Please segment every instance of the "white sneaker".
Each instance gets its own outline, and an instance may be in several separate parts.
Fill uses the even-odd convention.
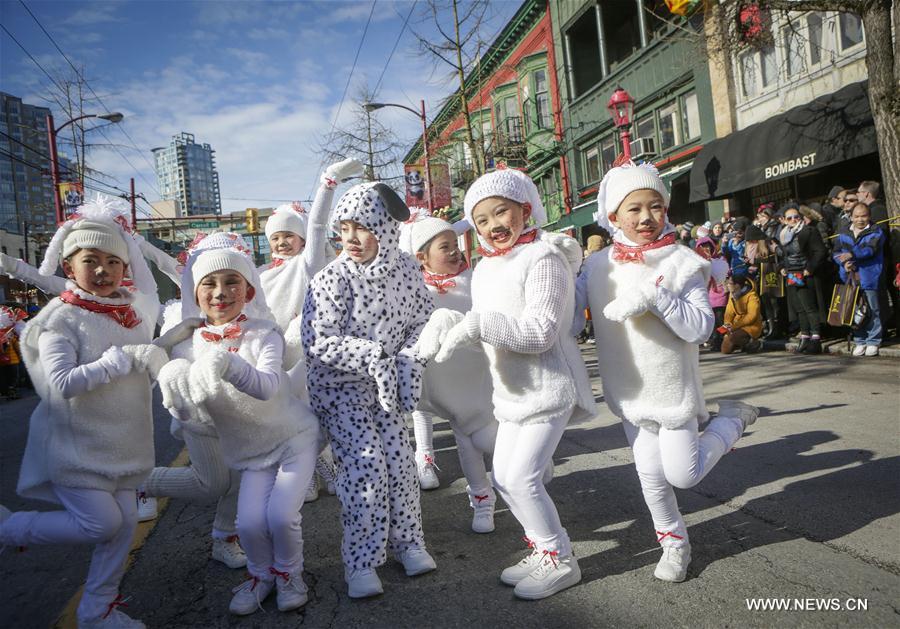
[[[222,563],[231,569],[244,568],[247,564],[247,558],[245,553],[241,546],[237,535],[233,535],[224,539],[216,538],[213,539],[212,554],[213,559]]]
[[[430,490],[439,487],[439,480],[436,474],[437,467],[433,456],[427,455],[420,456],[416,452],[417,473],[421,489],[426,490]]]
[[[158,514],[157,509],[157,498],[147,496],[145,492],[138,490],[136,493],[138,517],[138,521],[143,522],[156,519]]]
[[[101,617],[84,620],[78,618],[77,625],[78,629],[145,629],[145,624],[139,620],[130,617],[117,609],[113,609],[108,613]]]
[[[691,559],[691,548],[689,543],[679,547],[663,547],[663,554],[658,563],[654,572],[654,576],[658,579],[669,582],[682,582],[686,577],[687,569]]]
[[[319,485],[318,478],[314,472],[307,488],[306,494],[304,499],[304,503],[312,502],[318,499],[319,495]]]
[[[470,505],[474,511],[471,527],[474,532],[479,533],[489,533],[495,531],[494,516],[496,497],[492,489],[489,488],[483,491],[473,491],[467,485],[467,492],[469,496]]]
[[[759,409],[749,404],[736,400],[720,400],[718,404],[719,408],[719,416],[738,418],[742,422],[744,430],[755,422],[759,414]]]
[[[383,586],[375,570],[371,568],[353,570],[348,572],[345,568],[345,580],[348,585],[348,594],[350,598],[365,598],[379,595],[383,593]]]
[[[535,549],[532,543],[528,541],[529,545],[532,549],[531,553],[515,565],[507,568],[502,571],[500,578],[501,582],[507,585],[514,586],[531,573],[535,569],[539,566],[543,557],[541,553]]]
[[[852,356],[857,357],[861,357],[866,354],[867,346],[863,344],[856,344],[852,351]]]
[[[581,581],[581,573],[576,558],[572,555],[560,559],[553,553],[544,551],[540,564],[528,575],[516,584],[514,592],[516,597],[529,600],[537,600],[546,598],[558,592],[575,585]]]
[[[234,595],[229,604],[229,610],[232,614],[239,615],[249,615],[262,608],[262,603],[271,593],[275,586],[275,581],[264,581],[256,577],[250,577],[238,586],[233,589]]]
[[[397,558],[403,565],[407,576],[415,576],[429,572],[436,569],[436,564],[434,560],[424,548],[410,548],[397,554]]]
[[[336,485],[337,473],[335,464],[329,459],[321,455],[317,458],[316,465],[316,472],[324,485],[326,492],[330,495],[336,495]]]
[[[864,352],[865,356],[870,357],[879,356],[879,346],[875,345],[866,345]]]
[[[306,604],[308,600],[308,589],[300,574],[292,576],[285,572],[280,572],[270,567],[270,571],[275,577],[277,600],[277,607],[281,612],[297,609]]]

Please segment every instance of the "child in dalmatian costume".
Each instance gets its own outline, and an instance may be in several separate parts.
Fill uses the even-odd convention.
[[[669,193],[653,166],[628,164],[610,170],[601,183],[598,198],[600,223],[614,234],[614,246],[588,259],[578,280],[576,313],[589,306],[593,313],[599,369],[606,402],[613,413],[622,419],[646,501],[663,554],[653,574],[662,581],[679,582],[685,578],[692,551],[685,526],[672,487],[689,488],[700,482],[757,417],[758,409],[738,401],[720,400],[719,413],[700,434],[698,425],[708,419],[699,368],[698,345],[709,337],[714,319],[707,292],[711,264],[688,248],[676,244],[674,227],[667,220]]]
[[[421,401],[413,413],[420,480],[422,484],[422,463],[418,460],[422,441],[431,447],[431,425],[434,414],[450,422],[457,444],[460,463],[468,484],[467,491],[474,513],[471,528],[478,533],[488,533],[494,530],[494,512],[496,497],[487,474],[484,457],[493,454],[498,425],[493,416],[492,389],[487,357],[481,347],[473,345],[459,350],[449,362],[429,364],[426,368]],[[471,287],[472,272],[458,247],[458,235],[470,227],[466,220],[453,225],[441,219],[423,215],[404,227],[404,247],[422,264],[422,276],[438,308],[432,317],[458,320],[472,308]],[[439,339],[431,338],[423,331],[418,346],[433,346]],[[427,434],[421,435],[423,425],[427,425]]]
[[[357,185],[344,194],[336,206],[333,218],[340,223],[343,253],[311,280],[303,311],[302,335],[308,369],[308,386],[313,409],[328,432],[338,469],[337,489],[342,509],[343,536],[342,553],[349,596],[359,598],[380,594],[383,590],[375,568],[385,563],[388,547],[411,576],[434,570],[435,563],[425,549],[415,465],[402,415],[415,409],[421,391],[423,363],[412,349],[434,306],[414,261],[398,249],[398,222],[409,218],[409,210],[387,185],[378,182]]]
[[[170,348],[173,360],[163,367],[159,376],[164,405],[186,426],[210,427],[217,436],[225,464],[241,474],[236,523],[247,558],[248,579],[236,589],[228,609],[238,615],[252,614],[275,588],[280,611],[294,610],[307,602],[307,588],[302,579],[303,553],[300,512],[304,491],[314,471],[318,440],[318,422],[307,405],[292,394],[291,382],[283,368],[284,340],[269,311],[249,251],[238,234],[220,232],[206,237],[191,253],[182,275],[182,321],[156,342]]]
[[[480,342],[488,357],[493,385],[494,413],[499,423],[492,464],[494,487],[523,528],[532,550],[525,559],[501,572],[501,582],[515,586],[515,596],[527,599],[542,599],[578,583],[582,577],[568,535],[562,525],[555,506],[544,485],[544,474],[567,425],[591,419],[596,409],[586,369],[573,336],[568,335],[573,319],[575,274],[582,258],[580,245],[568,236],[543,232],[527,223],[532,216],[539,226],[547,220],[535,183],[524,173],[512,169],[494,171],[479,178],[467,191],[464,203],[466,219],[476,227],[483,257],[472,275],[472,309],[464,315],[457,313],[444,322],[434,316],[420,346],[420,354],[442,363],[458,348]]]
[[[24,327],[21,344],[25,362],[40,400],[30,419],[29,434],[18,483],[19,494],[62,505],[63,510],[12,513],[0,505],[0,545],[57,544],[95,544],[84,592],[76,614],[80,629],[98,627],[139,628],[145,625],[115,609],[123,603],[118,591],[137,521],[135,489],[154,465],[154,454],[150,380],[165,363],[164,351],[150,344],[156,321],[155,284],[118,204],[103,196],[80,207],[75,215],[61,226],[52,239],[39,273],[49,278],[61,263],[68,279],[65,289]],[[133,279],[133,290],[120,289],[127,267]]]

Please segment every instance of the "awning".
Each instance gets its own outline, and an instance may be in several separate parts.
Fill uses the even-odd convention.
[[[543,229],[550,231],[558,231],[567,229],[571,227],[583,227],[594,222],[593,214],[596,209],[596,200],[577,205],[569,214],[565,214],[553,223],[545,225]]]
[[[691,173],[691,202],[724,197],[734,192],[771,181],[820,168],[877,151],[874,123],[868,100],[867,80],[846,86],[835,92],[818,98],[742,130],[706,144],[695,159]]]

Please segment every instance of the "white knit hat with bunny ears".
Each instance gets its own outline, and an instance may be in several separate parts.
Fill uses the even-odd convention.
[[[474,207],[485,198],[495,197],[506,198],[521,204],[529,204],[531,208],[531,216],[535,226],[540,226],[546,223],[547,216],[537,188],[532,179],[525,173],[515,169],[506,168],[493,171],[479,177],[467,190],[464,201],[464,207],[465,219],[470,225],[474,225],[472,214]],[[478,235],[479,242],[484,247],[490,249],[489,245]]]
[[[182,319],[203,316],[195,298],[197,286],[205,276],[216,271],[233,270],[242,275],[255,290],[254,296],[244,307],[244,312],[249,316],[255,318],[274,319],[269,309],[261,285],[257,269],[252,260],[252,251],[239,234],[230,232],[216,232],[200,240],[194,249],[190,251],[181,277],[182,311]]]
[[[595,216],[599,225],[611,233],[618,229],[609,221],[609,215],[615,213],[622,202],[630,193],[636,190],[647,189],[654,190],[662,196],[664,204],[668,209],[670,200],[669,193],[656,168],[651,164],[645,163],[638,165],[630,161],[622,165],[611,169],[606,173],[599,187],[597,199],[598,210]]]
[[[98,193],[94,198],[80,206],[72,216],[58,228],[49,245],[39,271],[44,276],[55,275],[58,265],[67,257],[79,249],[86,248],[95,248],[121,258],[128,266],[128,274],[132,279],[137,290],[145,294],[153,294],[157,292],[157,285],[136,241],[131,233],[130,219],[127,215],[129,209],[123,201]]]
[[[267,238],[271,238],[273,234],[282,231],[291,232],[298,235],[305,240],[307,236],[308,217],[302,205],[298,201],[293,203],[285,204],[278,206],[266,221],[265,228],[265,234]]]

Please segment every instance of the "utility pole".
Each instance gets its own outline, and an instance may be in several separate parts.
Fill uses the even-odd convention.
[[[369,181],[375,181],[373,147],[372,142],[371,119],[371,112],[364,108],[366,113],[367,125],[368,158],[366,173],[367,179]]]
[[[135,179],[132,177],[130,180],[130,201],[131,207],[132,229],[136,231],[137,224],[136,207],[135,184]]]

